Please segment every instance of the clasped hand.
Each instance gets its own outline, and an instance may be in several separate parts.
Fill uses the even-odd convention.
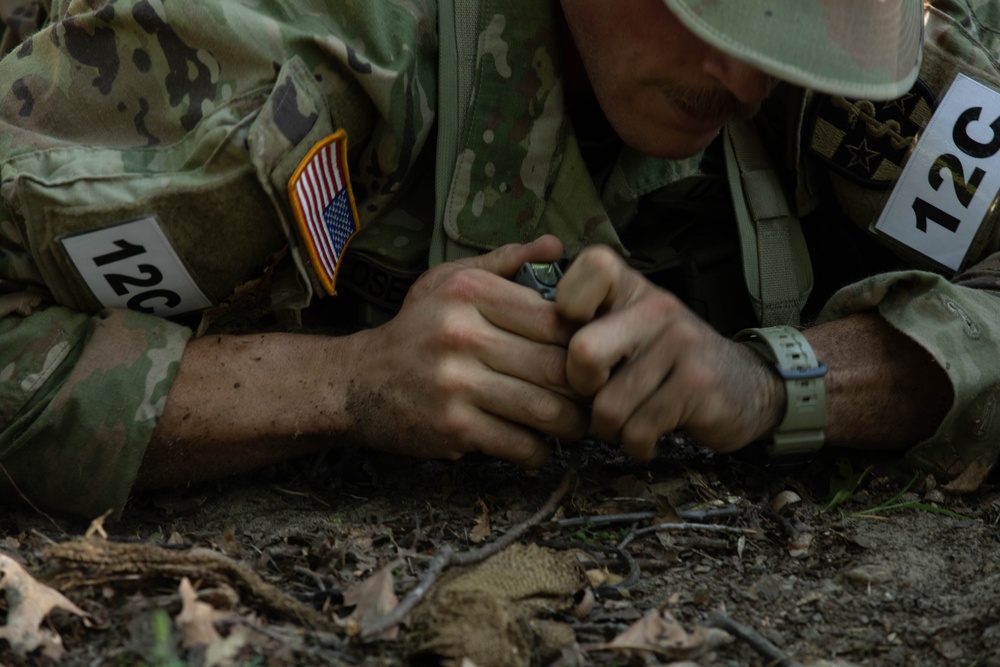
[[[659,436],[679,428],[719,451],[733,451],[770,430],[780,420],[785,389],[754,353],[718,334],[683,305],[674,295],[652,284],[608,248],[586,249],[565,273],[554,304],[509,279],[523,262],[555,262],[563,251],[560,241],[548,235],[530,244],[506,246],[480,257],[448,263],[428,271],[412,288],[396,318],[372,332],[365,350],[371,365],[358,381],[347,404],[355,419],[355,431],[372,446],[426,458],[457,458],[473,450],[535,468],[548,456],[544,434],[572,440],[590,433],[605,440],[621,442],[627,454],[639,459],[652,458]]]
[[[659,436],[681,428],[700,442],[720,452],[731,452],[770,432],[780,421],[786,399],[783,385],[755,352],[722,336],[692,312],[673,294],[654,285],[605,246],[586,249],[573,263],[559,285],[556,302],[560,316],[579,325],[568,345],[566,373],[569,386],[580,395],[592,397],[591,432],[601,439],[620,442],[628,455],[643,460],[653,457]]]

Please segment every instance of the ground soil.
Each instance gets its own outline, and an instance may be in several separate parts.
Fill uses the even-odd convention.
[[[447,546],[461,553],[496,539],[543,506],[570,467],[579,477],[551,520],[529,531],[523,541],[546,540],[558,549],[581,546],[590,570],[606,570],[610,578],[598,587],[596,604],[584,618],[566,618],[584,652],[564,652],[561,664],[669,664],[664,654],[633,655],[598,649],[651,610],[666,609],[689,631],[722,613],[748,627],[802,665],[1000,665],[1000,487],[990,481],[975,495],[951,496],[897,460],[863,461],[833,453],[803,468],[780,472],[728,457],[715,457],[687,443],[668,441],[661,456],[649,463],[629,462],[608,445],[592,442],[563,445],[543,470],[527,473],[501,462],[473,459],[452,463],[399,461],[359,452],[309,458],[250,476],[134,499],[120,520],[105,523],[111,540],[211,548],[259,573],[269,582],[331,616],[346,616],[340,593],[401,556],[392,585],[400,598],[417,584],[434,555]],[[206,651],[184,648],[175,618],[181,607],[177,576],[142,572],[115,576],[80,573],[60,590],[92,616],[88,626],[72,615],[57,611],[46,623],[63,637],[66,665],[205,665]],[[203,595],[215,608],[230,606],[229,621],[216,623],[224,636],[241,624],[249,631],[232,665],[402,665],[410,660],[405,628],[398,640],[369,642],[313,633],[294,620],[276,615],[235,589],[222,587],[229,602]],[[80,537],[87,524],[21,507],[0,513],[0,551],[24,562],[29,571],[42,578],[51,566],[40,556],[46,543]],[[686,665],[774,665],[746,641],[735,640]],[[705,523],[746,529],[742,533],[693,528],[641,533],[642,528],[709,510]],[[641,518],[588,526],[566,526],[565,519],[635,514]],[[51,664],[38,654],[18,658],[0,641],[3,665]],[[639,575],[628,581],[629,564],[610,547],[625,541]],[[783,491],[794,491],[802,500],[780,509],[771,503]],[[210,577],[194,577],[196,587],[215,590]],[[839,504],[825,510],[839,489]]]

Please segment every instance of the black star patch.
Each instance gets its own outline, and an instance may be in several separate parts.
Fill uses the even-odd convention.
[[[916,141],[918,134],[929,122],[936,104],[935,97],[924,83],[918,80],[910,92],[896,99],[883,102],[847,99],[841,96],[820,96],[810,113],[811,121],[806,124],[808,151],[836,172],[867,187],[888,188],[898,179],[907,154]]]

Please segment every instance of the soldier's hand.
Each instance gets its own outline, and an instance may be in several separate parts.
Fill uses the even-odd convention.
[[[566,345],[572,332],[568,324],[558,317],[554,305],[531,290],[508,280],[525,261],[545,262],[558,260],[563,248],[555,237],[545,237],[529,245],[508,245],[481,257],[448,263],[428,271],[412,287],[399,314],[387,324],[373,331],[365,377],[358,379],[349,404],[357,431],[374,447],[429,458],[456,458],[472,450],[507,459],[528,467],[541,465],[548,454],[542,434],[579,439],[587,430],[587,416],[565,379]]]
[[[733,451],[770,432],[780,421],[785,399],[783,384],[749,348],[725,339],[683,305],[675,295],[652,284],[608,248],[595,246],[584,251],[571,266],[557,288],[557,311],[569,321],[581,324],[568,346],[567,376],[570,387],[582,394],[593,397],[592,432],[603,440],[620,441],[629,456],[645,460],[654,456],[656,439],[668,432],[682,428],[696,439],[720,452]]]

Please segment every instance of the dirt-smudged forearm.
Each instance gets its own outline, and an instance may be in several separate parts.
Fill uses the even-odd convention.
[[[818,326],[805,332],[818,357],[830,367],[825,381],[827,400],[827,441],[832,444],[864,448],[904,448],[932,436],[953,402],[951,385],[945,372],[925,350],[874,313],[861,313]]]

